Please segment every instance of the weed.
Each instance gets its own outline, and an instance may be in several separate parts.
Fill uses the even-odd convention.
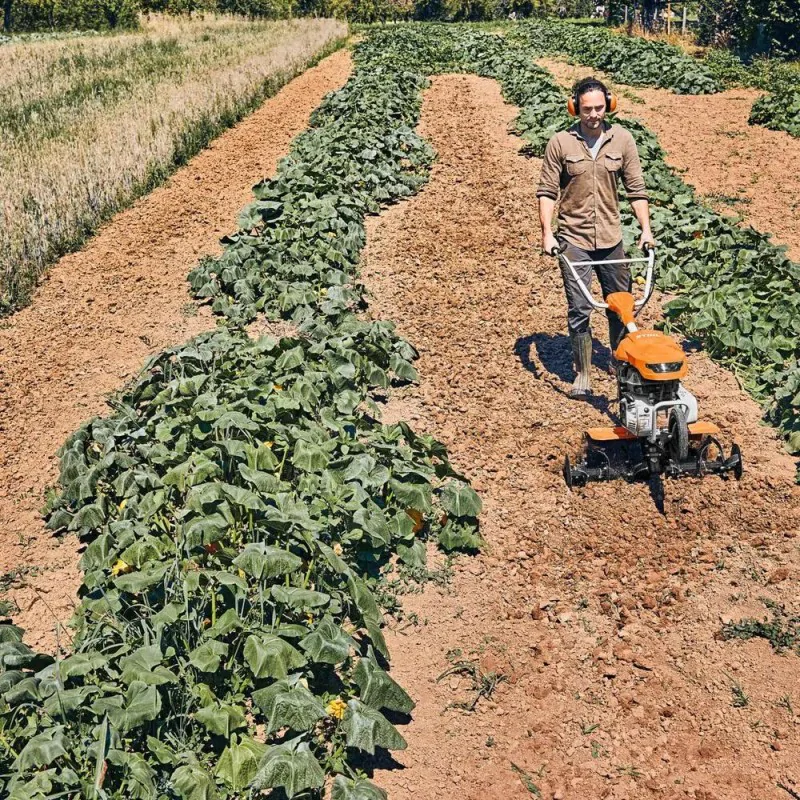
[[[794,716],[794,712],[790,697],[788,694],[781,697],[778,702],[777,705],[786,709],[790,716]]]
[[[735,708],[743,708],[749,706],[749,697],[742,686],[739,682],[735,682],[731,688],[732,696],[732,706]]]
[[[775,651],[779,653],[792,649],[800,655],[800,616],[790,615],[786,612],[784,606],[762,598],[765,605],[772,613],[772,619],[768,621],[762,621],[750,618],[725,624],[721,632],[723,639],[728,640],[735,638],[746,640],[758,637],[768,640]]]
[[[642,773],[639,768],[634,765],[621,765],[616,768],[620,776],[628,776],[636,780],[642,777]]]
[[[34,566],[22,566],[8,571],[0,575],[0,592],[4,592],[13,587],[18,588],[25,585],[27,577],[31,576],[35,576],[39,574],[39,568]]]
[[[513,773],[514,772],[519,776],[522,783],[531,795],[538,797],[542,797],[541,791],[533,779],[532,776],[513,762],[510,762]]]
[[[507,680],[507,676],[499,672],[483,672],[476,660],[457,660],[452,662],[452,666],[439,675],[436,680],[438,682],[451,675],[463,675],[469,677],[472,684],[470,688],[475,697],[468,701],[460,701],[449,704],[446,708],[456,708],[469,712],[473,712],[481,698],[490,699],[499,684]]]
[[[599,742],[596,740],[591,740],[590,744],[591,748],[591,752],[592,758],[596,759],[602,757],[606,757],[608,753],[607,749]]]
[[[750,197],[743,196],[735,196],[718,193],[713,193],[705,196],[705,199],[710,202],[716,202],[723,203],[727,205],[738,205],[736,204],[748,205],[752,202]]]
[[[9,600],[0,600],[0,616],[5,618],[10,617],[19,612],[19,608],[13,601]]]
[[[589,735],[600,727],[598,723],[588,723],[580,722],[581,735]]]

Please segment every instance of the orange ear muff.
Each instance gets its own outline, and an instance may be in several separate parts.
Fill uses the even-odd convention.
[[[607,110],[608,113],[612,113],[616,110],[617,106],[617,96],[613,93],[609,93],[608,105]]]
[[[574,96],[570,96],[567,103],[567,109],[570,115],[574,117],[578,116],[578,111],[575,104],[575,100]]]

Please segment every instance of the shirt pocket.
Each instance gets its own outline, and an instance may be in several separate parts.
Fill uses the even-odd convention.
[[[606,168],[609,172],[615,173],[621,171],[623,160],[621,152],[607,151],[605,155],[604,161]]]
[[[568,155],[565,157],[566,165],[566,171],[569,176],[576,176],[582,174],[586,171],[586,159],[581,155]]]

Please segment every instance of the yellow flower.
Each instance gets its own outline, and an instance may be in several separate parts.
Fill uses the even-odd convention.
[[[127,498],[124,498],[118,506],[119,511],[123,511],[127,504]]]
[[[343,718],[347,705],[341,698],[337,697],[329,702],[326,707],[326,714],[331,717],[341,720]]]
[[[273,389],[278,392],[283,391],[283,386],[279,384],[273,384]]]
[[[644,285],[645,283],[645,279],[642,275],[637,275],[635,280],[638,285]]]
[[[130,565],[121,559],[118,559],[112,567],[112,575],[116,577],[121,574],[129,573],[133,570],[133,566]]]
[[[307,622],[309,625],[313,625],[314,621],[314,615],[310,613],[306,613],[306,618]]]
[[[337,556],[341,556],[343,552],[343,549],[341,544],[337,542],[335,543],[334,543],[332,548],[334,552]]]
[[[243,569],[239,569],[238,572],[239,577],[243,579],[247,578],[246,577],[246,574]]]
[[[271,449],[273,447],[274,443],[273,441],[263,441],[262,446],[266,447]]]

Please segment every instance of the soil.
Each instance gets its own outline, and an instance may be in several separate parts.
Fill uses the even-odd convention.
[[[46,488],[57,480],[57,448],[86,418],[107,412],[105,399],[138,371],[148,356],[215,326],[210,311],[191,302],[186,275],[202,256],[220,253],[219,237],[234,229],[237,213],[252,198],[251,185],[274,172],[279,159],[288,152],[291,140],[308,126],[309,116],[327,92],[340,88],[350,73],[350,56],[342,49],[295,79],[253,114],[223,134],[164,185],[109,222],[82,250],[59,260],[36,293],[32,305],[0,323],[0,518],[4,523],[0,553],[0,588],[11,585],[8,597],[20,607],[13,620],[27,630],[26,643],[47,650],[68,646],[68,633],[58,626],[70,618],[80,580],[77,540],[70,536],[58,542],[44,529],[40,514]]]
[[[457,468],[472,478],[483,499],[482,530],[488,546],[480,556],[457,558],[451,582],[403,597],[405,614],[387,633],[394,676],[418,702],[411,721],[402,730],[410,745],[376,770],[376,780],[396,800],[425,797],[510,800],[526,798],[684,798],[736,800],[789,797],[777,784],[800,783],[798,655],[774,653],[765,639],[722,641],[723,623],[751,616],[769,618],[762,597],[798,612],[800,488],[794,484],[795,465],[771,430],[760,423],[760,410],[729,375],[700,352],[690,352],[688,388],[698,396],[702,417],[720,425],[724,442],[739,441],[747,462],[742,482],[717,478],[665,482],[662,511],[647,484],[599,484],[569,492],[559,474],[565,454],[578,454],[583,428],[609,423],[605,398],[612,393],[605,345],[597,342],[596,400],[583,404],[564,396],[571,376],[561,278],[553,260],[540,254],[535,192],[540,162],[518,155],[520,141],[506,132],[517,111],[503,102],[496,82],[460,75],[436,77],[425,97],[420,131],[439,151],[430,182],[417,196],[371,220],[363,268],[374,316],[393,319],[419,350],[420,385],[394,393],[384,419],[405,419],[447,444]],[[469,712],[452,705],[472,702],[477,693],[468,674],[439,675],[463,661],[504,679]],[[605,321],[595,319],[597,338],[607,342]]]
[[[773,233],[775,244],[786,244],[790,258],[800,261],[800,202],[796,165],[800,156],[800,140],[788,134],[748,123],[751,105],[763,93],[753,89],[734,89],[711,95],[677,95],[668,90],[626,86],[615,82],[594,69],[595,74],[607,81],[618,95],[619,110],[623,115],[638,118],[657,135],[668,160],[717,212],[740,217],[759,231]],[[594,73],[591,68],[551,59],[542,59],[536,62],[549,70],[565,88],[571,88],[578,79]]]

